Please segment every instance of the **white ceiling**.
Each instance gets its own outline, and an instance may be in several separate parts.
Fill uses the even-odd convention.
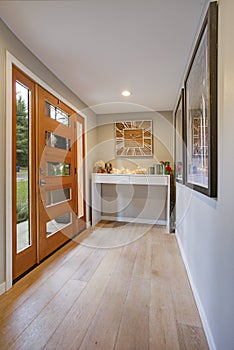
[[[97,113],[114,113],[147,110],[173,110],[191,52],[194,41],[208,0],[85,0],[65,1],[0,1],[0,10],[1,18],[24,44],[61,80],[78,96]],[[133,95],[127,99],[119,95],[123,89],[129,89]]]

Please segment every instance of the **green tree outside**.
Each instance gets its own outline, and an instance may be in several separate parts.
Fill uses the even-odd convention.
[[[29,139],[29,128],[28,109],[25,100],[23,100],[21,95],[19,94],[16,101],[16,165],[21,167],[28,168],[29,146],[28,147]],[[21,181],[17,181],[17,209],[16,207],[17,215],[17,223],[23,222],[28,220],[29,216],[29,201],[28,197],[29,193],[28,183],[28,179]]]
[[[25,101],[23,100],[21,94],[17,100],[16,111],[17,122],[16,129],[16,139],[17,165],[21,167],[28,167],[28,152],[29,124],[27,107]]]

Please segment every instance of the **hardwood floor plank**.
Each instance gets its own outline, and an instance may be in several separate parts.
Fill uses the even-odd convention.
[[[0,348],[5,346],[5,347],[10,345],[9,340],[10,338],[12,343],[25,329],[41,311],[53,298],[59,291],[67,281],[71,278],[75,271],[79,268],[79,264],[74,265],[58,267],[58,270],[54,272],[54,274],[44,281],[44,283],[37,289],[22,303],[11,313],[11,306],[9,305],[5,313],[6,317],[1,321],[0,328]],[[88,258],[89,254],[88,250],[81,249],[79,255],[80,264],[84,260]]]
[[[130,279],[132,277],[128,275],[130,270],[132,274],[133,265],[134,266],[137,254],[137,244],[135,243],[131,243],[133,244],[126,245],[123,249],[118,265],[116,267],[115,272],[124,277],[125,276],[129,276]]]
[[[137,240],[142,237],[146,231],[150,229],[150,225],[140,225],[129,223],[118,225],[109,222],[106,226],[103,222],[99,224],[94,228],[90,228],[88,235],[86,231],[78,237],[81,243],[87,246],[101,248],[111,248],[124,246],[133,242]]]
[[[9,315],[8,311],[12,312],[25,302],[51,275],[68,260],[70,259],[70,257],[76,253],[77,244],[70,242],[53,255],[43,262],[43,265],[40,265],[20,280],[8,291],[0,297],[0,322]]]
[[[152,246],[151,238],[151,234],[147,233],[139,240],[137,251],[137,255],[134,267],[133,273],[134,277],[144,278],[151,278],[152,270],[151,263],[152,265],[151,244]]]
[[[117,335],[122,315],[122,310],[126,299],[131,278],[137,254],[137,244],[135,243],[129,245],[124,248],[118,264],[113,272],[102,299],[101,303],[81,345],[80,350],[92,349],[101,350],[107,349],[110,350],[114,348],[115,342]]]
[[[123,278],[117,273],[111,279],[104,296],[102,302],[95,315],[90,325],[82,343],[79,349],[85,350],[100,349],[100,350],[107,349],[113,350],[119,325],[121,319],[122,307],[126,297],[128,289],[129,284],[129,280],[127,278]]]
[[[73,273],[73,269],[63,268],[63,267],[52,276],[36,291],[33,294],[27,301],[21,305],[8,317],[1,323],[0,338],[0,348],[7,348],[10,344],[16,340],[16,339],[25,329],[41,311],[52,299],[56,295],[60,289]]]
[[[87,283],[81,281],[73,280],[69,280],[63,287],[60,291],[46,306],[21,334],[15,341],[9,349],[20,350],[32,349],[36,348],[37,350],[42,349],[46,344],[50,337],[54,332],[67,314],[86,285]]]
[[[149,314],[150,323],[150,344],[149,348],[153,350],[168,350],[172,349],[175,350],[179,349],[178,337],[177,336],[176,320],[173,307],[172,296],[170,285],[170,270],[171,266],[168,257],[167,246],[164,241],[168,242],[169,237],[162,232],[164,231],[155,229],[151,231],[152,249],[152,267],[151,290],[150,315]]]
[[[176,240],[172,240],[169,244],[167,242],[167,250],[169,255],[168,259],[170,262],[171,267],[170,270],[170,278],[171,288],[173,292],[173,301],[177,322],[198,327],[201,325],[201,322],[190,284],[187,275],[184,265],[179,252]]]
[[[154,243],[152,246],[153,251],[152,268],[156,275],[161,279],[160,283],[164,284],[163,290],[166,292],[168,289],[168,294],[165,294],[164,299],[168,301],[166,307],[167,309],[170,304],[170,312],[169,310],[162,316],[162,320],[169,315],[171,319],[171,332],[169,333],[167,328],[166,332],[169,334],[175,334],[174,335],[170,343],[170,337],[165,337],[164,341],[158,347],[164,349],[171,348],[173,342],[176,349],[179,346],[178,341],[175,340],[178,336],[176,329],[176,322],[186,322],[189,324],[194,325],[201,324],[192,293],[182,261],[174,235],[166,235],[162,236],[158,235],[153,238]],[[165,334],[165,321],[164,319],[162,328]],[[155,343],[152,348],[154,349],[156,345]],[[160,304],[159,300],[157,304]]]
[[[72,349],[77,350],[80,346],[92,320],[100,304],[107,285],[113,271],[118,263],[122,249],[117,249],[113,250],[110,250],[104,258],[86,287],[83,291],[78,299],[54,333],[46,345],[44,349]]]
[[[77,242],[71,242],[22,279],[8,292],[0,298],[0,349],[45,350],[74,350],[120,350],[208,350],[208,346],[180,253],[174,235],[165,234],[165,228],[157,226],[116,223],[107,221],[101,223],[96,227],[85,231],[82,236],[76,237]]]
[[[136,350],[149,349],[149,317],[150,295],[150,280],[141,278],[133,277],[130,283],[129,289],[126,301],[123,307],[122,317],[119,330],[117,337],[115,346],[114,350],[130,350],[134,349]]]
[[[150,331],[149,349],[156,350],[180,350],[178,339],[176,319],[173,307],[172,296],[170,285],[164,278],[158,277],[154,277],[151,282],[151,294],[150,313],[149,317]]]
[[[87,262],[87,259],[82,263],[77,271],[73,276],[73,279],[76,279],[82,281],[88,282],[92,276],[95,272],[102,260],[105,256],[107,254],[107,250],[101,249],[93,249],[93,252],[89,257]]]
[[[208,344],[205,337],[203,329],[200,327],[185,325],[178,323],[178,332],[179,338],[180,350],[209,350]]]

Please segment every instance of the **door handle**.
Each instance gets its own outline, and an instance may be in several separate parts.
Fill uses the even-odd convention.
[[[54,184],[51,182],[47,182],[44,180],[40,180],[40,186],[43,186],[47,184]]]

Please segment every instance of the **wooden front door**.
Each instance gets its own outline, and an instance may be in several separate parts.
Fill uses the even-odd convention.
[[[84,120],[69,107],[38,85],[17,68],[13,66],[13,93],[12,114],[13,118],[12,139],[12,173],[13,177],[12,190],[12,211],[13,273],[13,280],[15,280],[52,253],[86,227],[86,218],[84,196]]]
[[[39,239],[40,261],[66,242],[85,227],[85,214],[84,209],[79,216],[80,209],[79,204],[80,200],[79,195],[79,176],[80,172],[83,167],[78,161],[81,150],[79,139],[82,140],[82,150],[83,148],[83,139],[82,132],[78,138],[77,129],[80,124],[78,115],[70,108],[41,87],[38,88],[39,134],[39,142],[38,146],[39,152],[39,181],[38,185],[39,221]]]

